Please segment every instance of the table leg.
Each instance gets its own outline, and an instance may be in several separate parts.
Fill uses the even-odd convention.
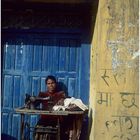
[[[80,139],[81,129],[82,129],[83,117],[82,115],[76,115],[72,120],[72,126],[70,131],[69,132],[69,140],[74,140],[72,139],[79,140]]]
[[[20,129],[20,134],[21,140],[24,140],[24,116],[26,115],[22,114],[21,115],[21,119],[20,126],[21,124]]]
[[[57,121],[58,127],[58,135],[56,136],[58,136],[57,140],[60,140],[60,124],[59,117]]]

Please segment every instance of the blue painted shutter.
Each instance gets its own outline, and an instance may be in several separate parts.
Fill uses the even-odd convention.
[[[39,91],[45,91],[46,89],[45,83],[45,79],[47,75],[51,74],[56,76],[58,81],[64,83],[67,88],[68,96],[73,96],[77,98],[81,98],[84,103],[88,104],[89,88],[89,67],[90,47],[81,43],[80,36],[68,35],[63,36],[60,34],[56,36],[47,35],[45,36],[34,35],[30,36],[24,35],[20,38],[20,36],[15,36],[5,37],[5,39],[2,46],[3,52],[2,83],[2,133],[12,136],[19,139],[20,121],[20,116],[13,111],[13,109],[24,105],[25,93],[29,93],[32,95],[38,95]],[[31,121],[31,125],[35,124],[37,120],[37,116],[32,116],[28,119]]]

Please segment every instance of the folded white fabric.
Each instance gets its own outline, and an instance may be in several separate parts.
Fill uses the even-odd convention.
[[[65,107],[61,105],[55,105],[54,107],[53,105],[53,110],[56,111],[65,111]]]
[[[81,109],[82,110],[84,110],[82,111],[88,110],[88,107],[83,103],[81,99],[77,99],[73,97],[69,98],[66,98],[64,101],[64,106],[56,105],[53,107],[53,110],[58,111],[63,110],[63,111],[69,107],[69,106],[73,104],[74,105],[75,105]]]
[[[67,107],[77,98],[72,97],[70,98],[66,98],[64,101],[64,106]]]
[[[72,101],[71,104],[74,104],[84,111],[89,109],[88,108],[84,103],[83,103],[81,99],[76,99]]]

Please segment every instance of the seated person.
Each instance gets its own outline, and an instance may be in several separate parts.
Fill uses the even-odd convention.
[[[54,126],[54,128],[57,124],[58,117],[59,117],[60,125],[60,140],[79,140],[82,125],[82,121],[83,117],[82,115],[75,116],[71,116],[71,115],[67,117],[62,116],[48,115],[41,115],[39,120],[36,126],[37,129],[40,126],[44,126],[42,127],[49,126]],[[40,92],[38,96],[42,98],[44,98],[44,100],[36,101],[34,101],[38,103],[37,104],[41,103],[42,105],[42,109],[49,110],[51,110],[53,106],[57,104],[58,105],[63,105],[64,103],[64,99],[66,98],[65,93],[64,91],[60,91],[57,86],[57,83],[55,77],[51,75],[50,75],[46,78],[45,82],[47,87],[47,91],[45,92]],[[37,134],[35,134],[35,140],[42,140],[41,136]],[[54,140],[53,136],[50,140]]]
[[[58,87],[57,86],[56,78],[54,76],[50,75],[46,78],[45,82],[47,87],[47,91],[44,92],[40,92],[38,96],[42,98],[44,98],[44,100],[36,101],[34,101],[38,104],[42,103],[42,109],[49,110],[51,110],[54,105],[59,104],[63,105],[63,102],[65,98],[65,94],[64,91],[59,91]],[[51,116],[45,115],[41,115],[36,127],[43,126],[56,126],[57,124],[57,122],[58,116],[52,115],[54,116],[50,115]],[[63,120],[62,116],[59,116],[60,124],[60,126]],[[34,139],[41,139],[37,136],[35,136],[36,138]],[[46,101],[45,99],[46,97]]]

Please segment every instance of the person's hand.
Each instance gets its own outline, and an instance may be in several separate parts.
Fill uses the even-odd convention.
[[[63,98],[61,99],[57,102],[57,105],[64,105],[64,99]]]

